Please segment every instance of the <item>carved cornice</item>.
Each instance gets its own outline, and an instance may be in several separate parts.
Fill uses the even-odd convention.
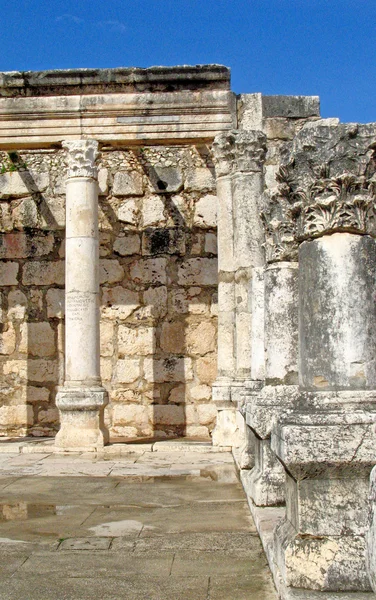
[[[267,149],[266,144],[266,136],[260,131],[232,130],[216,137],[212,145],[213,160],[215,167],[217,177],[238,173],[249,172],[258,172],[262,170]]]
[[[97,169],[95,164],[99,155],[98,148],[98,142],[95,140],[79,140],[75,141],[64,141],[61,146],[67,150],[68,176],[69,178],[76,177],[88,177],[96,179],[97,177]]]
[[[369,178],[346,172],[330,178],[328,165],[321,165],[316,171],[316,177],[311,179],[304,187],[300,187],[294,177],[294,161],[281,167],[276,177],[278,184],[277,191],[270,196],[268,205],[261,215],[266,233],[266,252],[268,261],[287,260],[296,260],[298,243],[305,240],[340,231],[371,235],[376,237],[376,180],[375,175]]]

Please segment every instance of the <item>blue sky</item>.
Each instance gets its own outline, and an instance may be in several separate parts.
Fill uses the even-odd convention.
[[[80,0],[20,0],[16,2],[0,1],[0,70],[37,70],[82,67],[112,67],[219,63],[231,67],[232,89],[236,92],[261,92],[267,94],[312,94],[321,96],[321,110],[324,117],[337,116],[343,121],[376,122],[376,0]]]

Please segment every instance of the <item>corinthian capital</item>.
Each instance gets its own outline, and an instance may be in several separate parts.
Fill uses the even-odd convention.
[[[258,130],[246,131],[237,131],[235,142],[234,172],[257,172],[262,170],[267,150],[266,137],[264,133]]]
[[[95,140],[77,140],[75,141],[64,141],[61,146],[67,150],[68,177],[90,177],[96,179],[97,177],[96,161],[99,155],[98,150],[98,142]]]
[[[237,131],[233,130],[228,132],[220,134],[216,136],[212,145],[212,155],[217,177],[228,175],[232,173],[235,151],[235,142]]]

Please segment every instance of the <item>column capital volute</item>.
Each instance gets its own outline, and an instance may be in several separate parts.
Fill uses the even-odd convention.
[[[85,140],[62,141],[62,147],[67,150],[68,178],[81,177],[89,177],[95,179],[97,178],[97,173],[96,162],[99,156],[98,147],[98,141],[91,139]]]

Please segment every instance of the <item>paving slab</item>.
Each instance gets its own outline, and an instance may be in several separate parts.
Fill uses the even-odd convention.
[[[138,453],[56,454],[47,452],[5,453],[0,458],[0,600],[148,600],[277,600],[264,553],[241,486],[229,453],[211,452],[202,444],[191,452],[188,445],[178,443],[173,450],[142,451]]]

